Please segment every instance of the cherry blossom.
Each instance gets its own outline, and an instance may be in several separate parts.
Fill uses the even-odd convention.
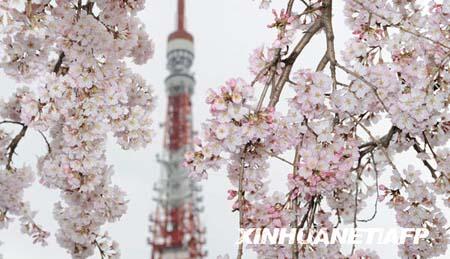
[[[96,1],[29,1],[23,5],[8,3],[0,6],[7,18],[2,30],[5,36],[2,41],[3,57],[1,66],[6,74],[27,87],[20,88],[6,101],[1,103],[0,112],[3,123],[20,125],[22,129],[17,136],[1,131],[1,146],[3,155],[0,161],[5,168],[0,174],[2,192],[12,196],[0,203],[2,226],[9,214],[21,217],[24,232],[32,236],[36,242],[42,242],[48,234],[32,221],[34,214],[22,199],[23,189],[33,184],[34,175],[29,167],[17,168],[13,160],[15,149],[27,132],[33,130],[40,133],[47,144],[48,153],[39,158],[38,167],[39,182],[48,187],[60,190],[62,200],[55,204],[54,215],[60,227],[56,234],[57,241],[75,258],[86,258],[92,255],[97,248],[104,258],[120,258],[120,252],[117,245],[102,228],[105,223],[117,221],[126,212],[127,204],[124,191],[110,182],[114,170],[106,161],[106,142],[108,133],[113,133],[122,149],[135,149],[145,146],[152,138],[150,114],[153,108],[153,93],[143,78],[130,70],[125,62],[128,58],[136,64],[144,64],[153,54],[153,45],[143,25],[136,16],[137,12],[144,9],[144,0],[122,1],[100,0]]]
[[[353,228],[371,221],[378,215],[378,206],[386,205],[395,211],[398,225],[405,228],[428,228],[431,235],[416,246],[409,241],[399,246],[399,258],[409,258],[415,256],[427,258],[445,254],[448,244],[447,221],[439,206],[438,198],[449,204],[449,152],[447,147],[450,129],[448,108],[449,92],[450,37],[448,27],[450,16],[448,1],[430,1],[426,4],[418,1],[370,1],[346,0],[344,11],[346,22],[353,34],[347,38],[345,49],[335,50],[334,38],[342,35],[333,35],[333,3],[329,0],[315,1],[287,1],[286,8],[273,10],[274,18],[268,27],[277,33],[274,40],[254,50],[250,57],[250,71],[254,77],[250,84],[234,79],[211,91],[207,101],[211,116],[202,126],[202,133],[194,151],[187,154],[185,163],[194,178],[205,179],[210,171],[225,170],[234,189],[228,191],[229,199],[234,201],[231,209],[239,214],[239,228],[305,227],[314,232],[323,227],[330,229],[341,224],[351,224]],[[353,247],[350,253],[341,251],[340,245],[328,246],[318,244],[313,247],[293,245],[252,245],[247,247],[257,252],[259,258],[379,258],[375,251]],[[315,35],[324,35],[326,47],[324,55],[315,60],[303,60],[302,65],[296,63]],[[280,171],[272,167],[272,160],[278,160],[291,168],[286,177],[287,191],[271,190],[269,183],[271,177],[280,177]],[[397,154],[410,151],[414,154],[407,169],[401,168]],[[360,215],[362,211],[373,210],[372,216],[365,218]],[[237,259],[243,258],[244,247],[239,245]],[[374,134],[373,129],[381,127],[384,133]]]

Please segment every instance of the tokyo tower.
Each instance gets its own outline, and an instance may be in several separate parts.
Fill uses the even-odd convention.
[[[182,164],[185,152],[191,149],[193,136],[191,98],[194,90],[195,80],[190,70],[194,59],[194,40],[192,35],[185,30],[185,0],[178,0],[177,13],[177,30],[169,35],[167,47],[167,67],[169,74],[165,81],[168,102],[166,118],[164,125],[164,146],[162,154],[158,157],[161,167],[161,176],[154,188],[157,194],[155,200],[157,204],[156,209],[150,217],[150,233],[149,243],[151,247],[151,259],[198,259],[206,257],[206,252],[202,249],[205,243],[204,236],[205,231],[200,222],[199,213],[203,210],[199,206],[201,199],[199,186],[188,177],[188,173]]]

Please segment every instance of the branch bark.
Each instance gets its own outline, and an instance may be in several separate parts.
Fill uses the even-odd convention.
[[[316,33],[322,28],[322,24],[320,20],[321,19],[317,19],[304,35],[301,39],[288,57],[283,61],[285,65],[278,81],[275,86],[270,97],[269,107],[275,107],[279,100],[282,91],[285,84],[289,79],[290,73],[295,62],[297,58]]]
[[[12,169],[11,165],[13,156],[18,145],[21,140],[25,135],[28,128],[29,127],[24,125],[21,130],[14,138],[8,146],[7,148],[8,152],[8,157],[7,161],[6,168],[8,171],[12,171]]]
[[[333,82],[333,91],[336,90],[337,85],[336,72],[336,66],[335,68],[336,61],[336,57],[334,45],[334,36],[332,22],[332,0],[326,0],[322,3],[324,4],[323,16],[322,14],[321,20],[325,30],[327,47],[327,58],[331,61],[330,66],[331,77]]]

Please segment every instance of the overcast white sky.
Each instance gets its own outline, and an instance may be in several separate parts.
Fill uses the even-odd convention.
[[[162,146],[162,131],[157,125],[164,121],[166,104],[163,79],[167,76],[165,54],[167,35],[174,30],[176,0],[147,0],[147,8],[140,15],[156,45],[155,57],[147,64],[136,68],[153,86],[158,98],[157,108],[154,114],[157,137],[154,142],[145,149],[137,152],[123,151],[111,140],[108,150],[108,159],[115,169],[114,183],[118,185],[128,193],[129,205],[128,213],[118,222],[108,226],[111,236],[120,243],[122,258],[129,259],[141,259],[150,257],[150,248],[145,241],[148,236],[148,216],[154,209],[152,186],[159,176],[160,170],[155,158]],[[241,76],[249,81],[252,79],[248,71],[248,57],[253,49],[265,43],[269,44],[274,35],[266,27],[272,20],[271,10],[262,11],[257,8],[259,3],[248,0],[187,0],[187,28],[195,36],[196,59],[193,67],[197,82],[195,94],[193,98],[195,126],[198,130],[200,124],[207,116],[204,100],[207,88],[218,86],[231,77]],[[205,211],[201,216],[207,228],[207,242],[208,258],[214,258],[218,255],[229,253],[233,258],[236,250],[235,242],[237,238],[237,216],[230,212],[231,203],[226,200],[227,195],[226,191],[231,187],[224,172],[211,174],[208,181],[203,184],[204,188],[203,192]],[[13,223],[7,231],[0,231],[0,240],[4,242],[0,247],[0,253],[7,259],[60,259],[69,258],[65,251],[57,245],[52,234],[49,247],[43,248],[32,244],[29,238],[20,234],[18,224]],[[32,203],[32,207],[39,210],[37,221],[53,233],[58,227],[52,216],[52,208],[59,195],[57,191],[49,190],[37,184],[27,191],[26,196]],[[45,152],[45,145],[39,136],[30,134],[19,147],[17,159],[34,166],[37,157]],[[314,68],[324,51],[324,39],[317,36],[298,62],[301,66]],[[335,1],[334,21],[337,50],[343,49],[345,40],[352,36],[343,22],[342,9],[342,1]],[[380,208],[377,220],[360,227],[385,227],[394,224],[394,216],[390,210]],[[273,179],[273,187],[283,188],[288,171],[280,164],[274,164]],[[17,85],[0,73],[0,97],[8,97]],[[373,246],[379,253],[382,258],[397,258],[395,246]],[[273,0],[277,6],[286,1]],[[256,258],[247,252],[245,258]],[[101,258],[98,254],[91,258]],[[406,153],[405,158],[411,157]]]

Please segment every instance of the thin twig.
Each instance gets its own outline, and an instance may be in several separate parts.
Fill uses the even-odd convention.
[[[51,152],[51,146],[47,138],[43,132],[42,131],[38,131],[43,138],[46,143],[49,155]]]
[[[376,217],[378,209],[379,191],[379,184],[378,177],[379,177],[375,159],[374,158],[374,154],[375,153],[371,152],[371,162],[372,162],[375,174],[376,190],[376,199],[374,207],[374,212],[370,218],[366,219],[360,219],[357,221],[362,222],[368,222],[372,220]]]
[[[422,38],[430,41],[447,49],[450,49],[450,47],[440,42],[436,41],[429,37],[421,34],[419,32],[415,32],[407,29],[400,25],[396,24],[395,24],[390,20],[384,16],[378,13],[373,10],[371,10],[358,0],[353,0],[354,2],[358,4],[364,9],[368,12],[388,22],[389,24],[390,25],[399,29],[400,30],[420,38]]]
[[[259,99],[257,106],[256,111],[260,111],[261,108],[269,87],[271,83],[274,79],[274,77],[276,73],[276,69],[272,67],[270,70],[270,75],[266,83],[265,84],[264,88]]]
[[[357,227],[357,216],[358,204],[358,200],[359,188],[358,183],[360,175],[359,171],[358,173],[355,182],[355,197],[354,204],[355,206],[353,218],[353,226],[355,230]],[[353,242],[352,246],[351,255],[353,255],[355,250],[355,242]]]
[[[239,224],[240,228],[243,228],[244,224],[244,217],[243,213],[244,209],[244,192],[243,188],[244,180],[244,158],[243,153],[242,151],[241,157],[240,172],[239,177],[238,196],[239,216]],[[237,259],[242,259],[243,253],[243,242],[240,242],[238,249]]]
[[[391,166],[394,170],[394,171],[401,180],[402,185],[405,185],[406,182],[404,178],[402,177],[400,172],[397,167],[393,162],[389,155],[389,154],[386,149],[379,140],[376,139],[367,127],[364,126],[364,124],[359,124],[363,130],[367,133],[373,142],[377,144],[377,146],[381,149],[383,154],[386,158]],[[347,113],[354,121],[355,122],[357,121],[351,114]]]
[[[345,72],[353,76],[357,79],[363,82],[370,87],[373,91],[376,97],[381,104],[384,110],[388,113],[389,113],[389,111],[386,105],[385,105],[378,92],[378,88],[372,83],[368,81],[362,76],[358,73],[354,71],[350,70],[344,66],[340,65],[337,61],[335,64],[335,66],[336,66],[343,70]],[[329,61],[332,63],[334,62]]]
[[[438,159],[438,157],[430,143],[428,139],[428,137],[427,137],[425,132],[422,132],[423,138],[424,136],[424,140],[426,144],[426,146],[427,144],[432,154],[435,159]]]
[[[105,259],[106,258],[106,254],[105,253],[102,249],[100,245],[97,241],[96,239],[94,242],[94,243],[97,247],[98,248],[100,253],[101,259]]]
[[[290,165],[295,167],[295,163],[293,163],[289,161],[288,160],[281,157],[277,155],[270,151],[264,150],[266,149],[261,149],[263,152],[271,156],[272,157],[279,159],[279,160],[284,162]]]
[[[400,132],[400,129],[395,126],[392,126],[386,135],[385,135],[375,142],[373,141],[368,142],[363,144],[358,147],[360,150],[360,158],[364,157],[366,154],[371,153],[377,146],[380,142],[382,146],[386,148],[388,147],[394,135],[398,132]]]
[[[0,125],[3,124],[15,124],[19,125],[24,126],[24,123],[18,122],[19,121],[4,120],[5,121],[1,121],[0,124]]]
[[[422,163],[427,167],[430,172],[431,176],[435,179],[437,179],[436,170],[427,160],[421,159]],[[417,153],[421,153],[425,152],[425,150],[421,148],[418,142],[414,137],[408,136],[408,138],[414,141],[413,147],[414,149]]]

